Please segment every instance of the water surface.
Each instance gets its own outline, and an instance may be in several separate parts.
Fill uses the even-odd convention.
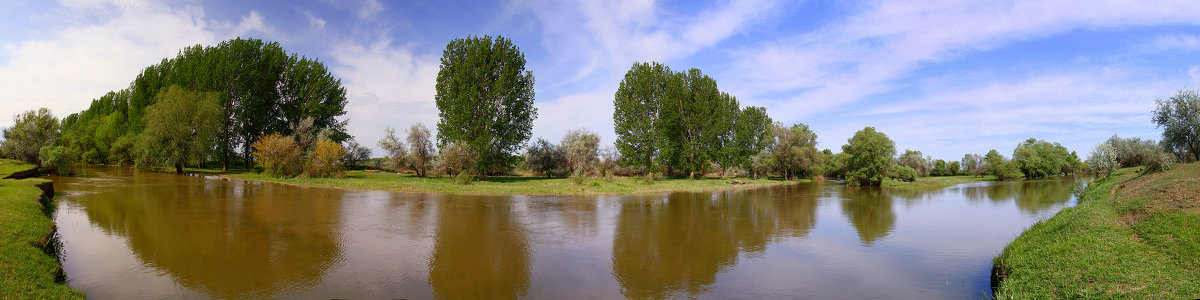
[[[59,199],[55,217],[63,243],[63,263],[70,285],[97,299],[152,298],[447,298],[784,298],[976,298],[988,296],[991,259],[1022,230],[1071,202],[1072,177],[1034,181],[969,183],[932,192],[918,192],[849,187],[835,182],[803,184],[738,191],[626,196],[456,196],[315,188],[132,171],[118,168],[88,168],[82,176],[54,178]]]

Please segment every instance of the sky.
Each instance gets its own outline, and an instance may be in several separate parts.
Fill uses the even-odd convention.
[[[0,127],[12,126],[11,115],[44,106],[60,117],[81,111],[106,92],[126,88],[140,71],[192,44],[213,45],[236,36],[277,41],[286,51],[323,61],[347,89],[349,130],[361,144],[374,146],[388,126],[403,131],[416,122],[436,129],[435,81],[442,52],[449,41],[474,35],[505,36],[521,49],[536,80],[534,136],[557,142],[569,129],[585,128],[600,133],[603,145],[613,142],[612,98],[625,72],[636,62],[658,61],[678,71],[699,68],[745,106],[764,106],[775,121],[807,124],[818,134],[818,148],[836,151],[857,131],[871,125],[894,140],[898,151],[917,150],[939,159],[958,160],[965,154],[997,149],[1008,157],[1018,143],[1031,137],[1060,143],[1084,157],[1098,143],[1113,135],[1159,139],[1161,131],[1150,121],[1155,102],[1200,84],[1200,1],[1178,1],[1020,1],[810,1],[736,0],[711,2],[634,0],[390,1],[297,1],[7,0],[0,4]]]

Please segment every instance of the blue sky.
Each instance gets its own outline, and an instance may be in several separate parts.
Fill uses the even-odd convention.
[[[238,36],[278,41],[288,51],[323,60],[348,89],[350,130],[363,144],[374,145],[388,126],[402,130],[417,121],[435,128],[434,82],[442,49],[451,39],[473,35],[504,35],[523,50],[536,80],[538,116],[533,135],[557,141],[568,129],[587,128],[601,133],[604,145],[612,143],[612,97],[622,76],[634,61],[661,61],[676,70],[700,68],[745,105],[765,106],[776,121],[809,124],[819,136],[818,147],[838,150],[855,131],[871,125],[895,139],[898,150],[913,149],[947,160],[995,149],[1008,156],[1019,141],[1032,137],[1061,143],[1084,156],[1098,142],[1114,134],[1159,139],[1159,132],[1149,120],[1154,101],[1200,85],[1200,7],[1196,1],[843,1],[623,1],[518,0],[512,1],[206,1],[92,0],[18,1],[0,3],[0,120],[0,127],[12,126],[10,116],[31,108],[48,107],[59,117],[85,109],[89,102],[108,91],[126,88],[140,70],[192,44],[210,45]]]

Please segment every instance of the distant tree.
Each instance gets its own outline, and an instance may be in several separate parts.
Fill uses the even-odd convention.
[[[931,162],[926,159],[920,151],[908,150],[906,149],[904,153],[898,159],[898,165],[910,167],[916,172],[918,177],[931,176],[931,171],[930,166]]]
[[[190,163],[198,163],[207,158],[220,122],[220,111],[217,93],[203,93],[188,91],[177,86],[172,86],[161,91],[156,97],[156,104],[147,107],[145,118],[146,126],[142,136],[139,165],[150,166],[173,166],[177,174],[182,174],[184,165]]]
[[[565,154],[559,146],[551,143],[543,139],[539,138],[526,149],[525,162],[529,170],[537,174],[539,173],[544,175],[548,178],[553,177],[554,172],[561,169],[565,169],[567,164]]]
[[[343,159],[347,168],[352,168],[361,164],[370,159],[371,153],[370,149],[361,145],[355,139],[349,139],[345,147],[346,153]]]
[[[761,176],[767,176],[770,172],[772,170],[776,169],[777,164],[775,158],[768,151],[764,150],[750,157],[751,168],[754,179],[758,179]]]
[[[947,176],[954,176],[959,174],[960,170],[960,163],[957,161],[950,161],[945,164],[947,165],[946,166]]]
[[[993,148],[986,154],[984,159],[987,163],[987,168],[989,173],[995,176],[1000,180],[1004,180],[1019,179],[1025,175],[1021,172],[1018,162],[1010,161]]]
[[[985,161],[983,156],[975,153],[965,154],[961,162],[962,167],[969,175],[978,176],[986,172],[986,168]]]
[[[574,176],[581,176],[588,171],[586,170],[598,161],[599,135],[586,129],[570,130],[563,138],[560,145],[565,157],[568,170]]]
[[[396,135],[394,129],[389,127],[385,129],[385,136],[379,140],[378,145],[384,152],[387,158],[387,162],[386,166],[391,169],[398,171],[407,166],[407,161],[408,155],[403,142]]]
[[[256,160],[262,165],[264,173],[274,176],[287,177],[295,176],[300,174],[302,169],[301,163],[302,159],[301,151],[297,145],[294,138],[281,135],[277,133],[273,133],[258,138],[256,142],[252,144],[253,154]]]
[[[507,38],[486,36],[452,40],[447,46],[443,54],[437,78],[435,101],[439,110],[438,139],[443,146],[451,142],[471,148],[470,152],[480,156],[472,165],[481,179],[488,173],[505,170],[511,167],[512,155],[531,136],[532,122],[537,116],[537,110],[534,106],[534,75],[525,69],[526,60],[522,52]]]
[[[426,177],[429,169],[433,167],[432,161],[436,151],[433,144],[430,131],[422,124],[418,123],[409,128],[407,138],[410,148],[408,161],[409,165],[416,173],[418,177]]]
[[[865,127],[849,139],[847,144],[843,146],[843,152],[849,155],[846,166],[847,171],[846,178],[849,183],[855,185],[873,186],[880,185],[885,177],[890,173],[893,162],[893,156],[896,152],[894,142],[886,135],[877,131],[872,127]]]
[[[34,164],[40,167],[42,163],[39,157],[39,153],[43,147],[49,146],[54,144],[59,135],[59,120],[52,115],[49,109],[41,108],[35,111],[31,110],[14,116],[14,125],[3,130],[4,139],[0,146],[0,150],[5,156]]]
[[[1041,140],[1031,138],[1019,144],[1013,153],[1013,159],[1017,164],[1024,176],[1028,178],[1040,178],[1052,175],[1057,175],[1062,174],[1064,169],[1070,170],[1069,152],[1066,148],[1057,143],[1051,143]]]
[[[599,173],[600,176],[607,176],[611,174],[613,169],[615,169],[620,158],[618,151],[611,147],[605,146],[599,150],[599,160],[596,165],[596,169]]]
[[[946,176],[950,175],[947,168],[947,164],[945,160],[938,159],[934,161],[934,166],[931,171],[931,175],[936,176]]]
[[[1161,99],[1156,99],[1156,109],[1152,112],[1153,116],[1152,120],[1158,128],[1163,128],[1163,145],[1175,152],[1177,156],[1193,161],[1200,161],[1200,95],[1194,90],[1181,90],[1176,95],[1165,100]]]
[[[306,174],[311,177],[339,177],[344,175],[344,170],[339,162],[344,157],[346,152],[340,144],[326,138],[322,138],[315,142],[307,163]]]
[[[816,148],[817,135],[811,131],[807,125],[798,123],[786,128],[780,124],[776,124],[776,140],[771,150],[778,168],[786,181],[818,174],[824,157]]]
[[[824,175],[828,177],[839,178],[845,178],[847,173],[846,164],[849,158],[849,155],[845,153],[840,153],[834,154],[830,151],[831,155],[828,155],[823,168]]]

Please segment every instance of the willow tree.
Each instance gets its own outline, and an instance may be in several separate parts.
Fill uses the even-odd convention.
[[[53,116],[47,108],[41,108],[35,111],[31,110],[14,116],[14,126],[3,130],[4,139],[0,146],[0,150],[5,156],[42,166],[38,155],[42,147],[53,145],[59,134],[59,120]]]
[[[173,166],[177,174],[181,174],[184,166],[189,163],[197,163],[207,158],[220,122],[220,111],[217,93],[202,93],[185,90],[176,86],[172,86],[157,93],[155,104],[147,107],[145,118],[146,126],[141,136],[140,146],[141,148],[138,164],[150,166]]]
[[[531,137],[532,123],[538,114],[534,105],[534,76],[525,67],[526,61],[522,52],[508,38],[487,36],[481,37],[473,36],[463,39],[455,39],[448,44],[441,58],[437,79],[435,101],[439,110],[438,139],[440,144],[456,143],[468,147],[477,157],[473,165],[480,179],[488,174],[509,169],[514,161],[513,154]]]
[[[1194,90],[1182,90],[1176,95],[1167,99],[1156,99],[1156,108],[1153,112],[1153,121],[1157,127],[1163,128],[1162,143],[1169,149],[1173,151],[1182,159],[1200,161],[1200,93]]]

